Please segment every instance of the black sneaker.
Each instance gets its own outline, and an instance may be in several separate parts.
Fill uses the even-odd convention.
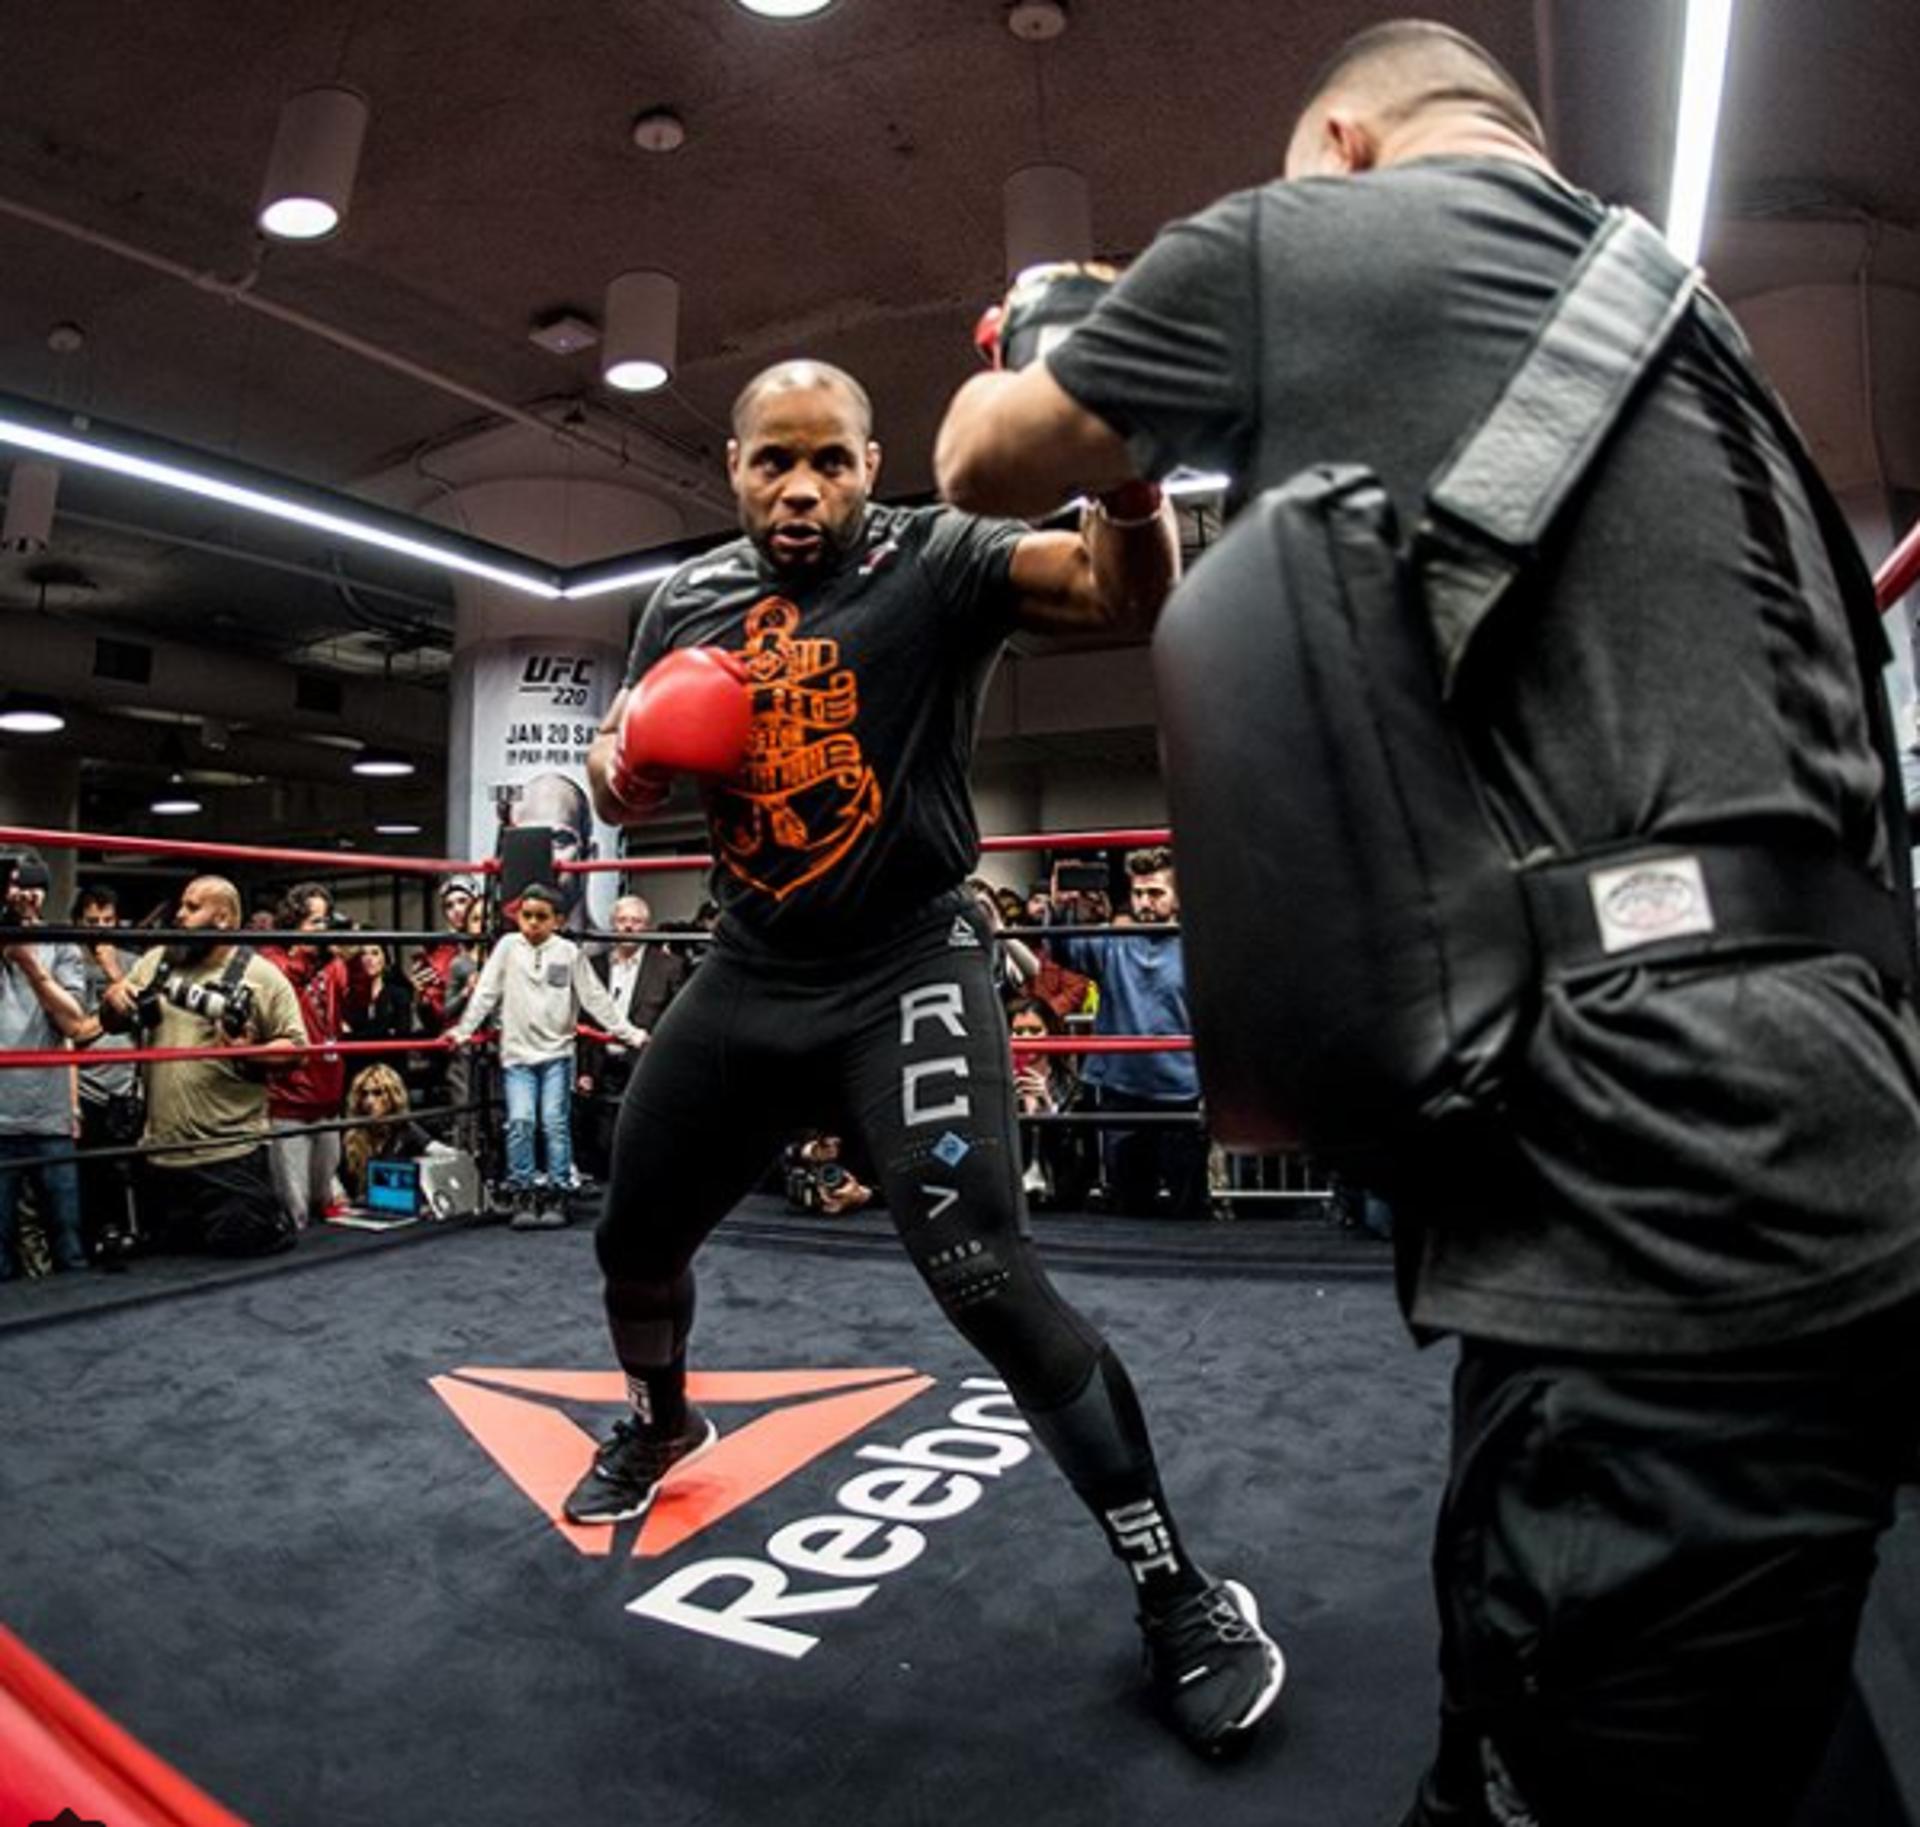
[[[567,1228],[571,1221],[562,1195],[553,1189],[538,1188],[531,1194],[528,1212],[523,1221],[517,1221],[520,1228],[542,1230]]]
[[[574,1523],[611,1524],[643,1517],[651,1507],[663,1479],[674,1466],[700,1458],[718,1441],[718,1431],[700,1409],[689,1405],[681,1432],[668,1438],[645,1431],[635,1419],[616,1421],[611,1435],[597,1450],[594,1463],[565,1501],[564,1514]]]
[[[507,1194],[508,1225],[510,1229],[519,1230],[540,1228],[539,1212],[535,1191],[532,1187],[508,1187]]]
[[[1176,1730],[1196,1751],[1215,1756],[1236,1748],[1277,1699],[1286,1669],[1277,1644],[1260,1628],[1258,1607],[1251,1593],[1237,1581],[1225,1580],[1211,1585],[1162,1614],[1141,1614],[1147,1669],[1157,1697]]]

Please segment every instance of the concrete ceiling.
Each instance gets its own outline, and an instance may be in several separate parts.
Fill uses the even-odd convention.
[[[970,323],[1002,283],[1001,182],[1020,164],[1065,161],[1087,174],[1101,249],[1126,256],[1169,219],[1274,172],[1302,84],[1335,44],[1385,11],[1342,0],[1072,0],[1065,36],[1036,46],[1010,33],[1002,0],[842,0],[813,21],[762,21],[728,0],[452,0],[238,7],[225,0],[64,0],[8,17],[8,107],[0,124],[0,386],[308,481],[416,506],[436,492],[446,455],[504,420],[476,396],[558,427],[575,418],[685,536],[725,526],[718,478],[729,402],[754,370],[786,354],[814,353],[860,372],[876,398],[892,493],[926,489],[930,441],[946,398],[971,369]],[[54,622],[432,687],[443,669],[454,598],[441,575],[207,507],[68,472],[50,550],[0,558],[0,635],[29,641]],[[1749,1],[1739,9],[1710,270],[1723,251],[1750,292],[1787,276],[1786,252],[1752,254],[1741,223],[1819,218],[1886,225],[1899,283],[1920,215],[1920,134],[1911,126],[1920,52],[1910,0]],[[1486,42],[1540,99],[1568,174],[1603,194],[1662,209],[1682,5],[1676,0],[1436,0],[1432,12]],[[282,99],[323,82],[365,94],[372,118],[346,229],[318,246],[264,244],[251,218]],[[553,357],[527,340],[535,319],[564,308],[596,320],[611,277],[647,265],[672,270],[683,286],[679,373],[670,392],[635,398],[602,390],[593,353]],[[631,144],[635,115],[662,105],[685,120],[685,148],[655,157]],[[360,350],[235,300],[244,295],[329,327]],[[89,777],[123,783],[131,763],[105,755]],[[57,353],[48,335],[68,323],[83,334],[79,350]],[[555,442],[545,455],[554,475],[580,457]],[[96,681],[94,713],[112,713],[112,687]]]

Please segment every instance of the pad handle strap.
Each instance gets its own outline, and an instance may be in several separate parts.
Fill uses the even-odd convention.
[[[1663,353],[1699,289],[1700,271],[1680,261],[1650,224],[1630,209],[1611,208],[1494,402],[1432,478],[1413,552],[1435,638],[1443,696],[1450,696],[1473,637],[1547,539],[1557,519],[1628,412],[1639,385]]]

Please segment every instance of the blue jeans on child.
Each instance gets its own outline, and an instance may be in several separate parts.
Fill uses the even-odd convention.
[[[531,1187],[536,1180],[535,1126],[544,1140],[546,1181],[560,1188],[572,1183],[571,1105],[575,1066],[570,1054],[544,1062],[503,1065],[508,1186],[515,1188]]]

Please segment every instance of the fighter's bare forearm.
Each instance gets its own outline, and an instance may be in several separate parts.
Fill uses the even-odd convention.
[[[1148,633],[1180,573],[1181,559],[1177,525],[1172,507],[1152,484],[1132,483],[1095,499],[1083,514],[1081,531],[1089,552],[1095,594],[1105,609],[1112,626],[1138,635]]]

